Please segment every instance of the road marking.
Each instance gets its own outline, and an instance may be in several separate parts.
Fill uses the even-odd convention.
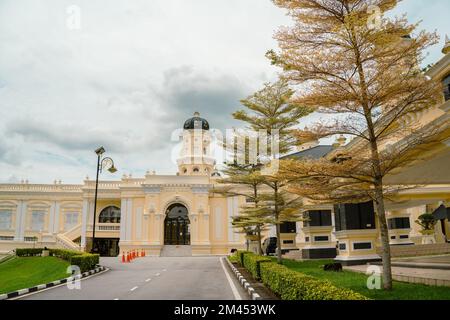
[[[234,296],[236,300],[242,300],[242,298],[239,293],[229,274],[229,273],[225,266],[224,261],[225,258],[221,257],[220,260],[221,264],[227,279],[229,283]]]
[[[115,298],[114,300],[119,300],[119,298]]]
[[[160,273],[156,273],[155,276],[160,276]]]
[[[147,282],[151,281],[151,278],[149,278],[144,281]]]
[[[136,286],[131,289],[129,290],[132,291],[133,291],[137,289],[139,287],[137,286]]]
[[[161,270],[164,272],[168,270],[166,269]]]

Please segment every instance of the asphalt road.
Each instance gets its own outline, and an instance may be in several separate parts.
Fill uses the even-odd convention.
[[[118,258],[101,258],[100,264],[111,269],[103,274],[96,275],[81,281],[81,289],[70,289],[65,285],[22,297],[19,299],[34,300],[224,300],[249,299],[249,297],[239,284],[226,263],[219,257],[151,257],[139,258],[128,264],[122,264]]]

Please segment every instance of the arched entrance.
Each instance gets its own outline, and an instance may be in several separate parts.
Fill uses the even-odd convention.
[[[183,205],[178,203],[170,205],[166,211],[166,216],[164,226],[164,245],[190,245],[190,222],[188,216],[188,209]]]

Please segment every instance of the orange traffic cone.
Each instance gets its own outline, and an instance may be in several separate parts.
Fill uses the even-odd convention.
[[[131,253],[127,252],[127,261],[129,264],[130,260],[130,254]]]
[[[143,252],[143,257],[147,256],[146,255],[145,249]]]
[[[122,258],[122,263],[125,263],[126,261],[125,257],[125,253],[123,251]]]

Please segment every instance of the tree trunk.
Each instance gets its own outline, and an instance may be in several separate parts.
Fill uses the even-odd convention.
[[[257,226],[256,231],[257,231],[258,247],[258,253],[259,255],[263,255],[263,253],[261,241],[261,231],[260,226]]]
[[[368,88],[366,80],[366,76],[362,62],[360,50],[355,34],[355,28],[352,24],[350,31],[353,48],[355,55],[355,64],[358,72],[360,83],[362,103],[362,106],[367,124],[367,128],[371,150],[371,159],[374,176],[373,184],[375,191],[375,199],[377,210],[382,246],[383,280],[384,289],[391,290],[392,286],[391,261],[389,239],[384,203],[383,190],[383,176],[381,170],[377,138],[375,133],[375,129],[372,117],[372,113],[368,96]],[[347,11],[350,12],[349,5],[345,4]]]
[[[261,228],[259,225],[256,227],[258,242],[258,253],[259,255],[263,255],[261,236]],[[258,187],[255,183],[253,186],[254,196],[255,209],[258,208]]]
[[[277,262],[278,264],[282,264],[281,244],[280,229],[280,224],[278,223],[276,224],[276,228],[277,246]],[[278,215],[277,213],[277,218],[276,218],[278,221]]]
[[[282,264],[281,244],[281,240],[280,233],[281,235],[280,228],[279,220],[278,203],[278,186],[276,182],[274,185],[274,208],[275,224],[276,228],[277,246],[277,262],[278,264]]]
[[[385,211],[383,194],[382,187],[382,180],[375,182],[375,200],[376,204],[380,230],[382,246],[382,253],[383,275],[383,286],[385,290],[392,290],[392,280],[391,259],[389,239],[388,230]]]

